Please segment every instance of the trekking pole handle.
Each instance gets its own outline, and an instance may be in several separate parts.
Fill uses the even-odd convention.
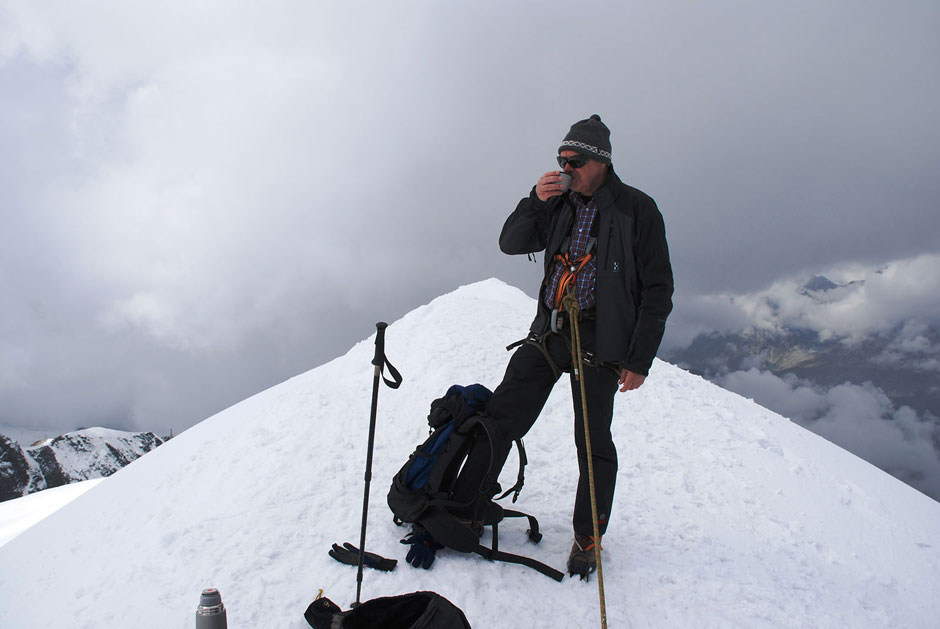
[[[385,331],[389,324],[379,321],[376,326],[375,354],[372,363],[374,367],[375,378],[381,376],[386,385],[393,389],[397,389],[402,384],[402,377],[398,371],[388,360],[385,354]],[[382,372],[386,366],[391,379],[384,376]]]
[[[375,354],[372,363],[375,367],[381,369],[385,362],[385,331],[388,326],[387,322],[377,322],[376,325],[377,330],[375,344]]]

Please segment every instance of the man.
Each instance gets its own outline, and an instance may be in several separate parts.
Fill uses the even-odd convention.
[[[600,535],[606,531],[614,495],[618,461],[610,430],[615,393],[635,390],[644,383],[663,335],[666,319],[672,308],[673,280],[662,217],[651,197],[621,182],[611,166],[610,132],[598,115],[574,123],[559,148],[558,163],[571,178],[570,189],[564,191],[559,171],[545,173],[505,222],[499,240],[501,250],[508,254],[529,254],[545,250],[545,272],[530,333],[511,358],[502,381],[486,406],[486,413],[495,420],[504,437],[505,449],[497,454],[496,471],[504,464],[512,441],[525,435],[535,422],[562,372],[571,372],[570,317],[561,300],[571,284],[580,310],[579,325],[586,364],[583,373],[586,396]],[[575,421],[574,430],[580,473],[575,500],[573,523],[575,541],[568,560],[568,572],[586,578],[595,568],[593,525],[580,384],[571,376]],[[476,494],[494,495],[499,487],[481,487],[489,465],[490,448],[475,448],[468,458],[454,491],[456,502],[471,502]],[[429,566],[435,549],[441,547],[426,533],[413,535],[407,542],[415,554],[430,555],[423,567]]]
[[[584,375],[600,534],[606,531],[614,494],[618,461],[610,430],[615,393],[637,390],[645,381],[664,332],[665,321],[672,308],[673,279],[663,220],[652,198],[622,182],[612,168],[609,130],[597,114],[573,124],[559,147],[558,163],[571,178],[570,191],[564,191],[560,172],[546,172],[506,220],[499,239],[500,248],[506,254],[527,254],[545,250],[545,274],[528,340],[513,354],[503,379],[487,407],[487,413],[497,419],[508,440],[523,436],[536,420],[562,370],[571,373],[570,324],[561,308],[559,285],[570,268],[580,267],[572,281],[580,311],[579,324],[586,361]],[[569,573],[585,577],[595,569],[593,530],[580,387],[572,375],[571,386],[574,400],[575,434],[580,472],[573,517],[575,540],[568,562]]]

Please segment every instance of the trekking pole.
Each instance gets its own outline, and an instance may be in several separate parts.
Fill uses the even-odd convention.
[[[402,378],[400,374],[388,361],[384,350],[385,332],[388,324],[384,322],[377,322],[376,327],[375,353],[372,363],[374,367],[374,372],[366,466],[364,478],[365,482],[360,539],[358,554],[357,589],[355,606],[360,605],[361,590],[363,575],[363,568],[367,555],[365,551],[366,532],[375,434],[379,384],[380,376],[387,386],[395,390],[402,384]],[[386,365],[393,380],[386,379],[381,371]],[[384,560],[372,554],[371,566],[375,559],[388,562],[393,560]],[[344,561],[333,553],[337,549],[334,544],[334,550],[329,554],[338,560]]]
[[[602,629],[607,629],[606,608],[601,553],[599,523],[597,507],[592,454],[585,386],[583,375],[583,355],[578,321],[580,310],[572,286],[563,300],[563,307],[569,312],[571,323],[571,330],[572,342],[571,347],[573,363],[575,371],[575,378],[580,382],[580,393],[581,397],[588,471],[595,554],[601,623]]]

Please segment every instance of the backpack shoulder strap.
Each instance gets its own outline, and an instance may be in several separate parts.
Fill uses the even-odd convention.
[[[477,547],[476,552],[488,560],[494,560],[523,565],[536,570],[542,574],[560,582],[563,578],[564,574],[545,564],[529,557],[504,552],[499,550],[498,535],[498,525],[494,524],[492,528],[492,548],[487,548],[481,544]],[[509,517],[527,517],[531,528],[527,531],[530,540],[538,544],[542,537],[538,530],[538,522],[535,517],[521,512],[513,511],[507,511],[503,514]]]
[[[529,567],[559,582],[563,579],[564,574],[532,558],[499,551],[498,546],[498,524],[493,524],[492,547],[488,548],[480,543],[477,533],[461,522],[445,509],[432,507],[421,517],[421,523],[438,542],[446,547],[462,552],[473,552],[488,560],[519,564]],[[530,523],[534,521],[537,535],[537,522],[533,516],[528,516]],[[530,536],[535,542],[537,539],[530,528]],[[514,515],[526,515],[518,512],[509,512]]]
[[[479,423],[486,432],[491,450],[491,461],[481,492],[486,492],[489,487],[495,486],[500,469],[496,469],[496,440],[503,441],[503,434],[493,419],[486,414],[470,417],[465,425],[469,427],[474,423]],[[519,454],[519,468],[516,483],[494,500],[499,500],[513,493],[512,503],[515,503],[524,484],[524,469],[527,464],[527,458],[522,438],[514,440]]]
[[[486,559],[518,564],[526,566],[536,570],[542,574],[560,582],[565,578],[563,573],[547,565],[529,557],[489,549],[480,544],[476,552]]]
[[[519,453],[519,468],[516,483],[494,500],[501,500],[511,493],[513,494],[511,502],[515,504],[524,484],[524,469],[527,464],[527,458],[522,438],[514,440]]]

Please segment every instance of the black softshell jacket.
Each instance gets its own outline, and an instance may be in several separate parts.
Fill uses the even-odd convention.
[[[672,310],[673,278],[662,216],[653,199],[641,191],[623,183],[611,168],[608,177],[594,195],[598,207],[597,224],[597,259],[596,298],[597,335],[595,352],[598,359],[646,376],[662,340],[667,317]],[[567,192],[543,202],[537,197],[534,186],[529,196],[522,199],[504,224],[499,241],[501,250],[508,254],[525,254],[545,251],[545,278],[549,277],[554,265],[553,259],[571,233],[575,212]],[[538,310],[530,331],[541,336],[549,330],[551,315],[543,300],[544,280],[538,300]]]

